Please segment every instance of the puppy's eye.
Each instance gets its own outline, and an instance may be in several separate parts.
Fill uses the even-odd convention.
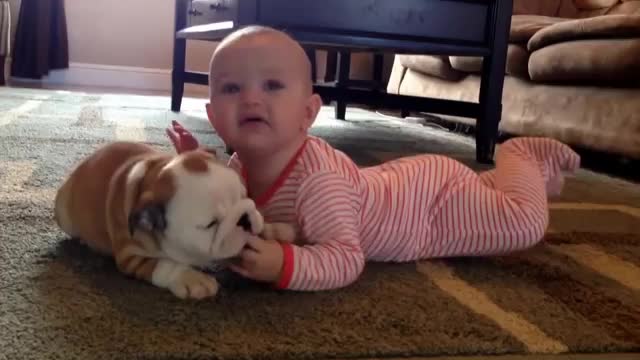
[[[199,226],[200,228],[205,229],[210,229],[214,226],[218,225],[218,221],[219,220],[215,219],[211,221],[211,222],[204,226]]]
[[[216,219],[212,220],[209,224],[207,224],[206,228],[208,229],[218,224],[218,220]]]

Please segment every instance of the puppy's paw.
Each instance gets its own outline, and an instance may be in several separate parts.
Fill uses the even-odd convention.
[[[292,225],[285,223],[265,223],[263,230],[260,236],[266,240],[274,240],[291,243],[295,243],[297,236],[297,232],[296,228]]]
[[[264,219],[262,215],[256,208],[248,212],[249,219],[251,226],[251,230],[252,234],[257,235],[263,232],[264,230],[265,222],[264,224]]]
[[[155,268],[152,275],[151,282],[158,287],[169,289],[174,295],[182,299],[202,299],[216,295],[219,287],[216,279],[187,265],[181,264],[168,259],[160,259]]]
[[[200,300],[206,298],[215,296],[217,294],[219,286],[215,278],[194,269],[188,268],[169,286],[169,289],[173,294],[182,299],[193,299]]]

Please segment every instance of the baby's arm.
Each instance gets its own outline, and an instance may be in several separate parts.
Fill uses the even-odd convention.
[[[188,151],[196,150],[198,149],[209,153],[217,157],[217,151],[213,148],[204,147],[200,147],[199,143],[195,137],[179,123],[177,121],[173,120],[170,127],[165,130],[166,135],[168,136],[178,154]]]
[[[166,133],[173,145],[175,149],[179,153],[197,149],[199,146],[198,142],[192,134],[184,128],[181,124],[174,120],[171,124],[172,126],[166,129]]]
[[[359,196],[351,184],[342,177],[336,174],[323,172],[311,175],[298,190],[296,206],[300,227],[300,234],[308,245],[298,246],[283,242],[284,260],[282,275],[276,287],[295,290],[321,290],[341,288],[350,284],[356,280],[363,270],[365,261],[359,238]]]

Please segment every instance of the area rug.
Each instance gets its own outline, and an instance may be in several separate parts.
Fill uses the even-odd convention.
[[[97,255],[65,237],[54,225],[51,211],[55,189],[71,166],[101,143],[118,139],[142,141],[171,152],[164,130],[172,118],[182,121],[204,144],[222,149],[222,142],[207,125],[203,100],[186,98],[182,114],[168,112],[169,98],[161,97],[2,88],[0,98],[0,359],[306,359],[416,357],[457,355],[616,353],[640,351],[640,189],[634,184],[584,170],[568,181],[566,194],[552,203],[551,222],[545,241],[531,250],[503,257],[452,259],[402,264],[368,264],[360,279],[348,288],[323,292],[297,292],[277,291],[223,272],[221,276],[222,289],[217,298],[199,302],[178,300],[167,291],[121,276],[111,260]],[[371,111],[349,109],[346,121],[335,120],[329,107],[323,109],[312,131],[353,157],[362,167],[414,153],[444,153],[482,170],[474,163],[473,140],[426,124],[412,124]]]

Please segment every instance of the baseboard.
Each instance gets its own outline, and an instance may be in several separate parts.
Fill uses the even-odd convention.
[[[51,71],[48,76],[42,78],[38,82],[45,86],[51,85],[58,86],[79,86],[113,88],[165,92],[171,92],[171,69],[148,68],[81,63],[70,63],[68,69]],[[204,86],[189,86],[189,92],[193,92],[206,94],[208,89]],[[33,82],[25,79],[12,78],[15,82]]]

